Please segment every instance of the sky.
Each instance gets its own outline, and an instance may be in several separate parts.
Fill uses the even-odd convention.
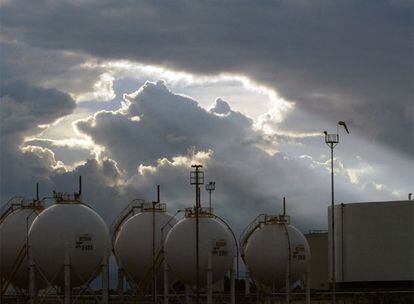
[[[110,224],[132,199],[141,198],[151,201],[156,198],[156,184],[161,185],[161,198],[171,212],[194,204],[194,190],[190,184],[191,164],[202,164],[206,180],[214,180],[213,209],[239,233],[260,213],[280,213],[284,196],[294,225],[305,232],[311,229],[327,229],[327,207],[330,203],[330,151],[324,142],[323,130],[336,134],[338,121],[346,121],[350,134],[339,128],[340,143],[335,149],[335,196],[338,203],[393,200],[404,200],[413,189],[413,2],[404,0],[370,1],[304,1],[300,0],[228,1],[61,1],[47,0],[41,1],[1,0],[0,5],[0,134],[0,200],[2,205],[15,195],[34,198],[36,181],[40,183],[41,196],[50,196],[52,190],[70,192],[77,191],[77,177],[82,174],[84,199]],[[202,190],[202,201],[205,206],[209,196]]]

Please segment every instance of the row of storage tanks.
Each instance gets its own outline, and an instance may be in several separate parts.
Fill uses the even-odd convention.
[[[38,290],[48,285],[64,286],[64,265],[69,261],[71,268],[71,287],[81,286],[96,277],[103,262],[113,251],[119,268],[123,269],[129,278],[137,283],[145,279],[152,270],[155,247],[157,256],[163,252],[174,280],[192,286],[196,284],[196,229],[195,208],[189,208],[182,219],[178,220],[162,208],[143,204],[138,213],[129,215],[119,221],[111,235],[105,222],[92,208],[82,202],[79,197],[60,194],[55,196],[56,203],[44,209],[39,201],[28,204],[23,204],[3,218],[0,226],[1,248],[1,261],[0,270],[3,278],[7,279],[14,285],[24,289],[28,289],[28,259],[27,254],[29,248],[37,269],[36,282]],[[285,216],[263,216],[258,218],[247,227],[240,241],[240,251],[251,277],[255,282],[268,286],[285,287],[287,268],[292,283],[300,279],[306,270],[310,255],[309,247],[305,238],[301,232],[291,225]],[[229,226],[218,217],[200,208],[199,217],[199,272],[200,284],[205,285],[207,281],[207,269],[211,266],[213,283],[222,279],[233,266],[238,244]]]

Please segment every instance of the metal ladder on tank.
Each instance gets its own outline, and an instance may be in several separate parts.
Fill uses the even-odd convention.
[[[142,205],[146,202],[142,199],[134,199],[126,206],[116,218],[111,225],[110,230],[110,231],[112,238],[112,244],[114,244],[115,238],[118,231],[121,226],[127,219],[135,214],[135,210],[138,209],[142,212]]]
[[[150,266],[145,273],[143,278],[139,281],[135,288],[133,294],[132,292],[133,297],[135,295],[139,298],[145,296],[152,282],[152,278],[153,268],[151,264],[151,268]],[[162,264],[164,260],[164,254],[162,249],[159,249],[156,255],[155,260],[154,271],[157,272]]]
[[[22,206],[24,202],[24,198],[19,196],[16,196],[12,198],[1,208],[0,213],[0,223],[11,213],[15,210],[22,207]]]
[[[248,225],[242,233],[240,239],[239,239],[241,254],[242,259],[244,260],[244,249],[248,239],[253,233],[255,231],[259,228],[261,224],[265,222],[267,216],[264,214],[260,214]]]
[[[18,271],[27,255],[26,244],[24,244],[20,250],[14,262],[8,280],[6,277],[2,278],[1,286],[2,286],[1,294],[4,295],[11,282],[15,278],[16,274]]]

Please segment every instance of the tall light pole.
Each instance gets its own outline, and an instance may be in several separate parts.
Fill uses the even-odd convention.
[[[211,181],[205,185],[205,190],[209,192],[209,210],[210,208],[209,212],[211,213],[212,212],[211,201],[212,192],[215,190],[215,182],[213,181]]]
[[[157,280],[156,276],[157,276],[155,267],[156,261],[156,243],[155,245],[156,234],[155,230],[156,226],[156,215],[155,217],[156,206],[160,204],[160,185],[157,185],[157,201],[153,201],[152,204],[152,299],[154,304],[157,303],[157,297],[156,293],[157,285],[156,287]]]
[[[331,232],[331,243],[332,241],[331,248],[331,266],[332,276],[331,281],[332,279],[332,304],[336,304],[336,276],[335,267],[336,269],[335,260],[335,231],[334,208],[334,171],[333,160],[334,162],[333,153],[334,149],[339,142],[339,133],[338,126],[340,125],[344,127],[345,131],[349,134],[349,132],[346,123],[340,120],[337,125],[337,134],[328,134],[327,131],[324,131],[325,137],[325,143],[330,147],[331,151]]]
[[[196,169],[190,173],[190,184],[195,185],[196,191],[195,208],[196,230],[196,287],[196,303],[199,304],[200,293],[200,289],[199,266],[199,212],[201,208],[200,199],[200,185],[204,184],[204,172],[199,169],[202,168],[202,165],[192,165],[191,167]]]

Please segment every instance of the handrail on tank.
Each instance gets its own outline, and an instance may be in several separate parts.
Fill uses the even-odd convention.
[[[35,209],[43,209],[43,199],[41,200],[25,200],[24,197],[20,196],[14,196],[3,206],[0,212],[0,223],[11,213],[17,209],[22,209],[26,208]]]
[[[110,233],[112,237],[112,245],[114,245],[115,237],[121,225],[128,219],[132,212],[133,214],[135,210],[136,209],[140,209],[141,212],[146,201],[142,199],[133,199],[120,213],[111,224]]]
[[[244,251],[247,241],[253,233],[255,231],[264,224],[289,224],[290,222],[290,216],[286,215],[279,215],[259,214],[244,230],[241,234],[239,242],[240,242],[241,257],[244,261]]]
[[[233,237],[234,241],[234,244],[236,248],[236,278],[239,279],[239,258],[240,254],[239,247],[236,236],[235,235],[229,224],[222,218],[212,213],[210,214],[214,216],[214,218],[215,218],[221,221],[228,229],[231,233]],[[209,207],[208,209],[210,209]]]
[[[166,212],[166,204],[164,203],[159,203],[155,204],[147,202],[143,202],[140,207],[141,208],[141,212],[153,212],[151,211],[158,212]]]
[[[198,216],[201,217],[214,217],[213,210],[212,208],[204,207],[200,207],[198,212]],[[188,207],[190,208],[185,208],[185,217],[187,217],[191,218],[196,216],[196,211],[194,207]]]
[[[68,204],[73,204],[82,203],[82,200],[81,195],[80,195],[77,193],[71,194],[67,192],[59,192],[53,191],[53,198],[54,198],[56,203],[59,204],[63,204],[61,203]]]

